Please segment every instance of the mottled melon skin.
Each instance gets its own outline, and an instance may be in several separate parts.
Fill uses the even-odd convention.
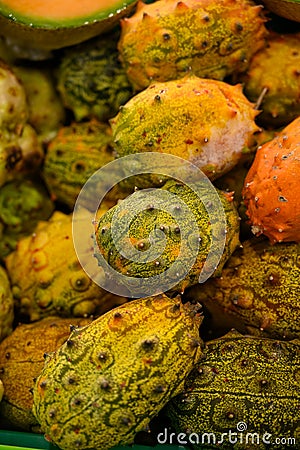
[[[202,199],[187,186],[172,180],[168,180],[161,189],[174,195],[170,203],[174,211],[173,217],[166,211],[149,207],[137,214],[131,222],[128,231],[123,227],[125,231],[117,243],[123,245],[129,244],[142,252],[139,262],[127,259],[119,252],[113,239],[111,229],[112,219],[117,207],[112,208],[100,218],[97,226],[96,237],[98,248],[101,254],[111,267],[125,276],[140,278],[154,277],[163,273],[174,264],[177,258],[182,260],[183,266],[188,260],[199,236],[201,240],[194,264],[186,276],[178,281],[174,280],[172,291],[182,293],[189,286],[199,283],[199,277],[207,258],[212,241],[212,228],[209,215],[205,208],[204,197],[209,200],[209,190],[202,189]],[[211,260],[211,268],[215,276],[221,271],[222,266],[239,244],[239,223],[238,216],[230,194],[218,191],[219,198],[223,207],[227,226],[225,247],[220,261]],[[163,230],[167,240],[165,249],[157,258],[148,262],[143,262],[142,251],[150,246],[149,235],[156,230]],[[195,214],[195,219],[199,228],[190,235],[188,240],[182,239],[176,218],[185,214],[180,207],[176,210],[180,200]],[[122,209],[114,220],[121,225],[127,220]],[[139,204],[136,202],[136,211],[139,211]],[[127,286],[130,291],[130,278]],[[221,239],[219,234],[214,230],[215,234]],[[157,282],[154,278],[153,288]],[[218,222],[213,225],[218,228]],[[180,256],[181,245],[182,256]]]
[[[168,153],[185,159],[191,162],[201,169],[211,179],[215,179],[227,172],[236,165],[244,153],[249,151],[253,143],[253,135],[258,129],[255,120],[257,112],[242,92],[242,87],[238,85],[233,86],[221,81],[204,79],[194,76],[188,76],[182,79],[153,84],[129,100],[121,109],[117,116],[110,120],[113,133],[114,147],[119,157],[138,152],[154,151]]]
[[[236,327],[242,332],[246,332],[257,336],[268,337],[276,339],[289,339],[300,338],[299,309],[300,281],[300,244],[286,243],[271,245],[267,239],[253,238],[243,242],[243,247],[236,250],[227,262],[223,269],[220,277],[209,280],[199,288],[194,288],[189,293],[189,297],[201,303],[211,310],[216,306],[220,312],[219,322],[228,318],[233,320]]]
[[[187,0],[183,1],[173,0],[161,0],[147,6],[140,2],[136,11],[131,17],[122,20],[122,33],[118,44],[121,60],[126,70],[129,79],[136,90],[141,90],[147,87],[153,81],[166,81],[183,77],[187,72],[191,72],[200,77],[210,78],[222,80],[232,73],[245,72],[254,53],[264,46],[264,39],[267,33],[260,6],[251,1],[245,0],[223,0],[216,2],[212,0]]]
[[[17,310],[28,317],[31,322],[50,315],[57,315],[63,317],[85,317],[93,314],[98,315],[119,304],[124,303],[127,299],[112,294],[103,290],[86,275],[79,262],[74,248],[72,236],[72,215],[64,214],[56,210],[49,220],[39,222],[32,235],[21,238],[18,242],[16,250],[8,255],[5,260],[6,266],[11,280],[12,288]],[[86,239],[87,251],[90,251],[89,235],[81,239]]]
[[[271,448],[263,441],[263,437],[274,444],[276,438],[292,438],[291,446],[279,444],[270,446],[277,449],[293,448],[299,437],[299,419],[300,397],[299,381],[300,359],[300,340],[295,340],[287,342],[243,336],[235,332],[231,332],[223,337],[206,343],[202,358],[196,369],[186,378],[185,392],[170,401],[166,411],[177,433],[183,432],[189,434],[196,433],[201,441],[198,445],[195,436],[191,436],[192,449],[202,449],[201,438],[205,439],[204,444],[208,442],[208,433],[214,433],[217,442],[222,442],[222,433],[226,433],[220,448],[237,450],[262,449]],[[237,428],[238,423],[246,424],[246,429],[240,434]],[[247,433],[256,433],[253,442],[250,434],[246,440]],[[229,430],[236,434],[231,436],[231,444],[228,435]],[[204,448],[217,448],[214,444]],[[258,433],[260,445],[258,446],[257,435]]]
[[[39,375],[44,365],[44,354],[55,350],[61,346],[68,338],[70,333],[70,325],[77,327],[85,326],[90,323],[93,319],[74,318],[68,319],[52,316],[30,324],[19,324],[10,335],[3,340],[0,344],[0,376],[3,383],[5,392],[2,402],[0,402],[0,417],[6,420],[15,427],[30,431],[40,432],[40,428],[32,412],[33,399],[32,392],[35,377]]]
[[[128,101],[133,94],[132,87],[120,62],[116,43],[118,34],[112,33],[65,50],[57,70],[57,87],[66,108],[70,109],[73,113],[77,121],[94,117],[101,121],[106,121],[117,114],[119,107]]]
[[[181,392],[185,378],[199,360],[201,353],[201,340],[199,336],[199,328],[201,317],[191,305],[183,305],[179,299],[170,299],[164,295],[135,300],[120,306],[100,317],[82,330],[73,332],[66,343],[48,357],[34,388],[34,400],[33,411],[44,433],[63,450],[100,448],[106,450],[115,445],[129,444],[133,442],[135,434],[144,428],[148,423],[172,397]]]
[[[269,126],[278,128],[284,126],[293,121],[296,117],[300,115],[300,54],[299,50],[300,42],[300,33],[291,33],[281,34],[273,33],[268,37],[267,46],[256,53],[251,60],[249,68],[242,80],[244,83],[244,91],[247,97],[253,102],[257,102],[264,90],[266,90],[259,106],[260,113],[257,118],[258,122],[265,126]]]

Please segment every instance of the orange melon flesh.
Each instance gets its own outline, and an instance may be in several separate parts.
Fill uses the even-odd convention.
[[[102,10],[108,10],[114,7],[114,3],[122,5],[120,1],[104,0],[53,0],[49,1],[43,0],[7,0],[4,2],[0,2],[0,8],[2,4],[4,7],[13,11],[13,15],[27,16],[52,20],[67,20],[71,18],[86,17],[93,15]]]
[[[138,0],[0,0],[0,27],[1,35],[9,37],[16,44],[22,48],[26,48],[47,51],[77,44],[100,34],[106,33],[119,23],[120,19],[127,15],[131,12]]]

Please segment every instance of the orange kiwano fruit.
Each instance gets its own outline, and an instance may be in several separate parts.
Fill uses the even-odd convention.
[[[300,175],[300,116],[287,126],[272,140],[259,147],[252,165],[245,179],[243,190],[243,197],[249,219],[252,226],[252,232],[257,235],[263,234],[267,236],[272,243],[281,242],[300,242],[300,203],[298,198]]]

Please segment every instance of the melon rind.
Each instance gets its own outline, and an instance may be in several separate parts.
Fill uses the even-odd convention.
[[[110,31],[119,21],[123,17],[130,13],[137,1],[138,0],[129,0],[125,2],[120,0],[113,8],[100,9],[99,12],[88,16],[72,18],[68,20],[59,21],[55,20],[37,18],[28,14],[28,16],[15,13],[0,1],[0,26],[1,34],[12,39],[14,43],[20,44],[20,46],[45,50],[53,50],[77,44],[98,35]]]

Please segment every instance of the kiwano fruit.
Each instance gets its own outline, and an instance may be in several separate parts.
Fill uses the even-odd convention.
[[[201,355],[201,340],[199,336],[199,326],[202,320],[197,308],[188,304],[183,305],[179,298],[171,299],[163,295],[134,300],[118,307],[101,316],[86,327],[73,331],[67,341],[55,352],[49,355],[35,385],[33,411],[45,435],[63,450],[86,449],[96,448],[106,450],[113,446],[132,443],[137,432],[145,428],[149,422],[173,396],[182,391],[185,378],[199,360]]]
[[[9,138],[11,134],[19,135],[21,132],[28,118],[28,105],[27,105],[25,89],[11,67],[0,59],[0,91],[1,93],[0,122],[1,140]]]
[[[260,112],[256,120],[265,126],[278,127],[285,126],[300,115],[300,33],[288,33],[282,34],[272,33],[268,39],[268,45],[253,56],[248,71],[241,79],[244,83],[244,93],[252,102],[258,102],[262,94],[262,99],[259,106]]]
[[[15,250],[18,241],[22,236],[29,235],[35,228],[39,220],[47,220],[52,214],[54,209],[54,205],[44,184],[39,180],[33,180],[26,178],[22,178],[7,183],[0,188],[0,234],[1,238],[0,245],[0,258],[7,256],[11,251]]]
[[[300,338],[300,324],[299,320],[300,312],[299,304],[300,288],[300,244],[292,243],[278,243],[274,246],[265,238],[255,238],[244,241],[242,247],[236,250],[227,262],[223,269],[220,277],[208,280],[199,287],[195,287],[189,293],[189,297],[202,304],[213,313],[215,320],[224,321],[231,318],[235,327],[244,332],[259,336],[277,339],[287,339]],[[217,319],[215,307],[221,317]]]
[[[17,326],[11,334],[0,343],[0,376],[3,383],[5,392],[0,407],[0,418],[6,420],[15,427],[30,431],[40,432],[39,426],[32,412],[33,398],[32,391],[34,384],[34,378],[38,376],[44,365],[44,354],[57,349],[66,341],[70,333],[70,324],[74,327],[84,326],[90,323],[92,319],[75,318],[69,319],[51,316],[30,324],[23,323]]]
[[[112,307],[125,301],[125,298],[116,296],[103,290],[86,275],[77,258],[72,239],[72,215],[67,215],[56,210],[48,221],[40,221],[31,236],[27,236],[19,240],[15,251],[9,254],[5,259],[7,270],[11,279],[12,289],[17,309],[22,314],[28,315],[31,322],[50,315],[56,315],[64,317],[82,317],[105,312]],[[87,249],[90,246],[87,236]]]
[[[130,292],[131,286],[131,278],[148,280],[150,289],[161,289],[165,280],[171,280],[169,291],[183,293],[187,287],[198,283],[202,270],[210,275],[217,275],[226,261],[239,244],[239,220],[237,212],[233,203],[231,194],[215,190],[216,199],[209,188],[199,185],[198,194],[188,186],[171,179],[164,184],[161,189],[156,189],[154,195],[158,197],[167,195],[167,201],[164,196],[162,206],[154,207],[147,190],[135,193],[102,215],[97,225],[96,233],[97,249],[95,253],[96,257],[99,252],[111,267],[126,278],[124,284]],[[217,198],[220,203],[221,212],[224,216],[224,222],[219,214],[211,215],[207,210]],[[133,211],[134,215],[127,230],[128,218],[128,211]],[[141,286],[135,287],[137,294],[141,288],[140,296],[147,291],[143,291],[144,286],[142,281]],[[160,248],[160,243],[165,239],[165,247]],[[134,252],[132,259],[130,255],[131,248]],[[118,229],[119,237],[114,233]],[[185,271],[190,264],[190,270]],[[225,242],[223,249],[221,243]],[[209,253],[212,246],[213,251]]]
[[[58,130],[63,124],[66,118],[66,113],[61,99],[56,90],[54,77],[49,69],[37,67],[21,65],[14,65],[12,68],[21,81],[24,87],[26,95],[28,110],[28,123],[31,124],[37,133],[40,141],[45,144],[54,137]]]
[[[134,153],[150,151],[168,153],[186,159],[198,167],[211,179],[215,179],[232,169],[239,161],[245,152],[249,152],[254,140],[254,133],[259,130],[254,120],[258,113],[242,92],[241,84],[233,86],[221,81],[204,79],[193,76],[188,76],[182,79],[153,84],[129,100],[120,110],[117,116],[110,120],[112,129],[115,149],[119,157]]]
[[[184,393],[180,394],[169,402],[166,411],[177,433],[184,433],[185,441],[194,449],[213,449],[219,446],[223,449],[248,450],[273,448],[275,449],[294,448],[299,437],[299,419],[300,397],[299,377],[300,363],[300,340],[295,340],[286,342],[241,335],[234,330],[223,337],[207,342],[200,362],[186,380]]]
[[[275,136],[276,137],[258,148],[253,162],[245,179],[242,193],[247,215],[252,226],[252,232],[256,235],[265,234],[272,243],[281,242],[300,242],[300,203],[297,194],[299,190],[300,156],[300,115]]]
[[[55,137],[48,145],[43,170],[44,179],[50,192],[55,199],[72,209],[79,193],[86,181],[99,169],[106,164],[114,160],[111,131],[109,125],[102,123],[95,119],[84,122],[74,122],[70,125],[61,128]],[[94,197],[97,186],[93,184],[93,189],[90,193],[91,197]],[[113,193],[115,194],[116,187]]]
[[[200,77],[222,80],[233,73],[244,72],[247,68],[253,54],[264,46],[264,39],[267,33],[260,6],[249,0],[222,0],[217,2],[213,0],[160,0],[149,5],[139,2],[136,12],[132,16],[121,21],[122,31],[118,46],[122,63],[132,84],[136,90],[141,90],[148,86],[152,81],[166,81],[180,78],[190,71]]]
[[[2,139],[0,142],[0,187],[10,181],[17,179],[21,179],[28,175],[29,176],[35,176],[39,171],[44,158],[44,152],[42,146],[34,129],[28,122],[22,128],[19,135],[13,134],[10,135],[9,139]]]
[[[57,87],[66,108],[72,111],[77,121],[85,119],[96,118],[101,121],[105,121],[115,115],[118,111],[119,107],[125,103],[133,94],[132,87],[120,62],[116,43],[117,37],[114,33],[109,35],[92,40],[64,50],[64,54],[61,59],[57,72]]]

